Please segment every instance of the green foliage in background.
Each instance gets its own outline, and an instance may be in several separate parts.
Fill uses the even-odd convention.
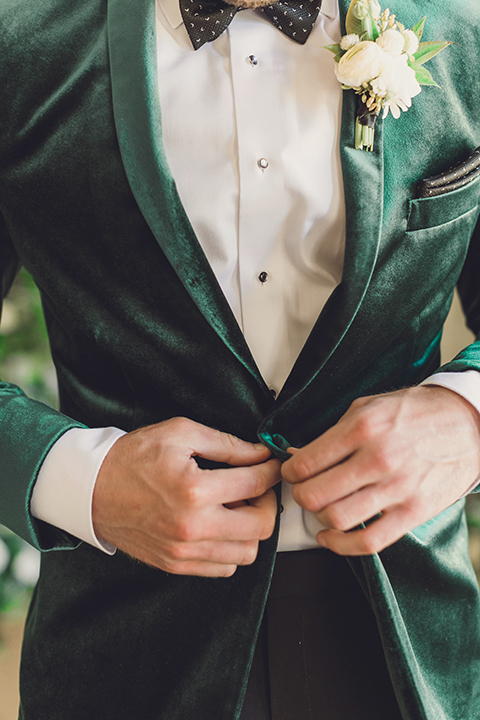
[[[57,397],[55,373],[49,350],[47,335],[39,293],[30,275],[22,269],[4,302],[0,332],[0,378],[18,385],[31,397],[56,407]]]
[[[0,613],[24,608],[30,596],[38,576],[40,560],[40,554],[21,539],[4,528],[0,527]]]
[[[19,385],[30,397],[57,407],[57,398],[55,371],[50,355],[46,330],[39,293],[31,277],[26,271],[21,270],[4,303],[0,331],[0,379]],[[0,613],[24,607],[38,576],[39,560],[39,553],[22,540],[0,525]]]

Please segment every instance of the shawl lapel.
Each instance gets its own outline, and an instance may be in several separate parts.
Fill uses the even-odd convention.
[[[157,90],[155,34],[155,0],[108,0],[108,30],[115,125],[124,166],[134,196],[157,241],[186,289],[214,330],[261,385],[268,391],[236,321],[201,248],[184,210],[168,165],[161,140],[161,115]],[[368,287],[375,263],[380,236],[383,201],[383,160],[382,121],[377,123],[374,153],[355,150],[353,144],[356,99],[353,93],[344,93],[340,145],[346,202],[347,224],[346,250],[342,280],[324,308],[275,405],[274,413],[305,389],[335,351],[353,321]],[[343,27],[350,0],[339,0]]]
[[[354,146],[354,129],[357,99],[352,91],[343,93],[342,121],[340,137],[340,151],[346,207],[346,243],[342,280],[329,299],[321,313],[270,413],[265,417],[258,431],[258,436],[280,460],[287,460],[290,441],[274,431],[277,417],[299,419],[300,408],[306,407],[302,395],[314,381],[320,382],[321,372],[327,362],[334,355],[356,316],[370,284],[378,253],[383,216],[384,170],[383,153],[383,121],[379,118],[376,128],[374,152],[356,150]],[[345,18],[351,0],[339,0],[342,34],[345,34]]]
[[[345,91],[343,95],[342,122],[340,137],[340,151],[346,207],[346,242],[344,264],[341,282],[332,294],[317,321],[279,397],[280,402],[289,403],[308,387],[337,349],[355,318],[368,288],[375,265],[380,241],[383,212],[384,173],[383,160],[383,121],[379,119],[376,126],[375,143],[373,152],[354,150],[354,129],[357,99],[352,91]],[[341,20],[341,33],[345,33],[345,19],[351,0],[339,0]]]
[[[302,392],[318,374],[340,344],[353,321],[366,294],[375,265],[380,241],[383,209],[383,143],[382,120],[377,121],[374,152],[354,150],[354,129],[356,106],[356,95],[344,92],[340,146],[346,206],[346,241],[344,265],[341,283],[332,294],[319,317],[280,395],[285,401]]]
[[[157,84],[155,17],[155,0],[108,0],[108,35],[115,125],[121,154],[128,181],[138,205],[160,246],[189,294],[212,327],[237,358],[250,372],[267,393],[269,392],[258,370],[234,316],[197,239],[184,210],[168,165],[161,139],[161,117]]]

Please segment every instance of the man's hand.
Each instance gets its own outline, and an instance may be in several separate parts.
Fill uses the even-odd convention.
[[[264,446],[249,443],[183,418],[175,418],[122,436],[107,454],[98,476],[93,499],[93,523],[96,534],[137,559],[171,573],[223,577],[231,576],[239,565],[251,564],[256,558],[259,541],[269,538],[274,528],[276,513],[276,497],[271,487],[280,480],[280,462],[268,459],[271,454]],[[232,465],[226,469],[203,470],[198,467],[195,456]]]
[[[315,513],[321,523],[330,529],[320,531],[317,536],[318,543],[341,555],[366,555],[381,551],[411,530],[430,519],[462,497],[480,475],[480,424],[477,413],[469,403],[452,391],[438,386],[422,386],[386,394],[357,399],[336,425],[302,449],[292,449],[293,457],[282,465],[282,475],[293,487],[293,497],[300,506]],[[364,529],[351,530],[379,513],[383,514]]]

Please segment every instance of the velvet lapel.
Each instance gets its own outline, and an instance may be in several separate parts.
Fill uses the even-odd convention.
[[[185,213],[168,166],[161,140],[161,117],[157,87],[155,16],[155,0],[108,0],[108,33],[115,125],[124,167],[134,196],[157,241],[185,287],[209,323],[238,359],[268,392],[239,327],[208,263]]]
[[[115,123],[124,166],[135,198],[156,239],[192,298],[213,328],[239,360],[268,392],[239,328],[186,216],[168,166],[161,141],[161,117],[156,85],[155,0],[108,0],[108,29]],[[275,412],[305,389],[317,375],[338,346],[353,321],[365,294],[374,268],[380,237],[383,203],[383,136],[381,119],[377,124],[374,153],[355,150],[353,144],[356,98],[352,92],[344,92],[340,148],[346,203],[346,248],[342,280],[322,312],[279,397]],[[342,32],[350,0],[340,0]]]
[[[374,152],[354,150],[354,128],[357,98],[351,90],[343,94],[342,124],[340,138],[340,150],[346,207],[346,246],[342,280],[328,301],[316,323],[279,397],[280,402],[292,400],[306,389],[335,351],[353,322],[367,290],[376,261],[381,232],[383,208],[383,120],[377,122]],[[345,17],[351,0],[340,0],[342,34],[345,33]]]

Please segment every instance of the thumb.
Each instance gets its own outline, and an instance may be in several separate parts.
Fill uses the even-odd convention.
[[[245,441],[231,434],[222,432],[205,426],[198,425],[199,431],[195,439],[192,447],[194,455],[207,459],[228,464],[234,466],[245,466],[258,464],[266,461],[271,455],[270,450],[261,443],[253,443]]]

